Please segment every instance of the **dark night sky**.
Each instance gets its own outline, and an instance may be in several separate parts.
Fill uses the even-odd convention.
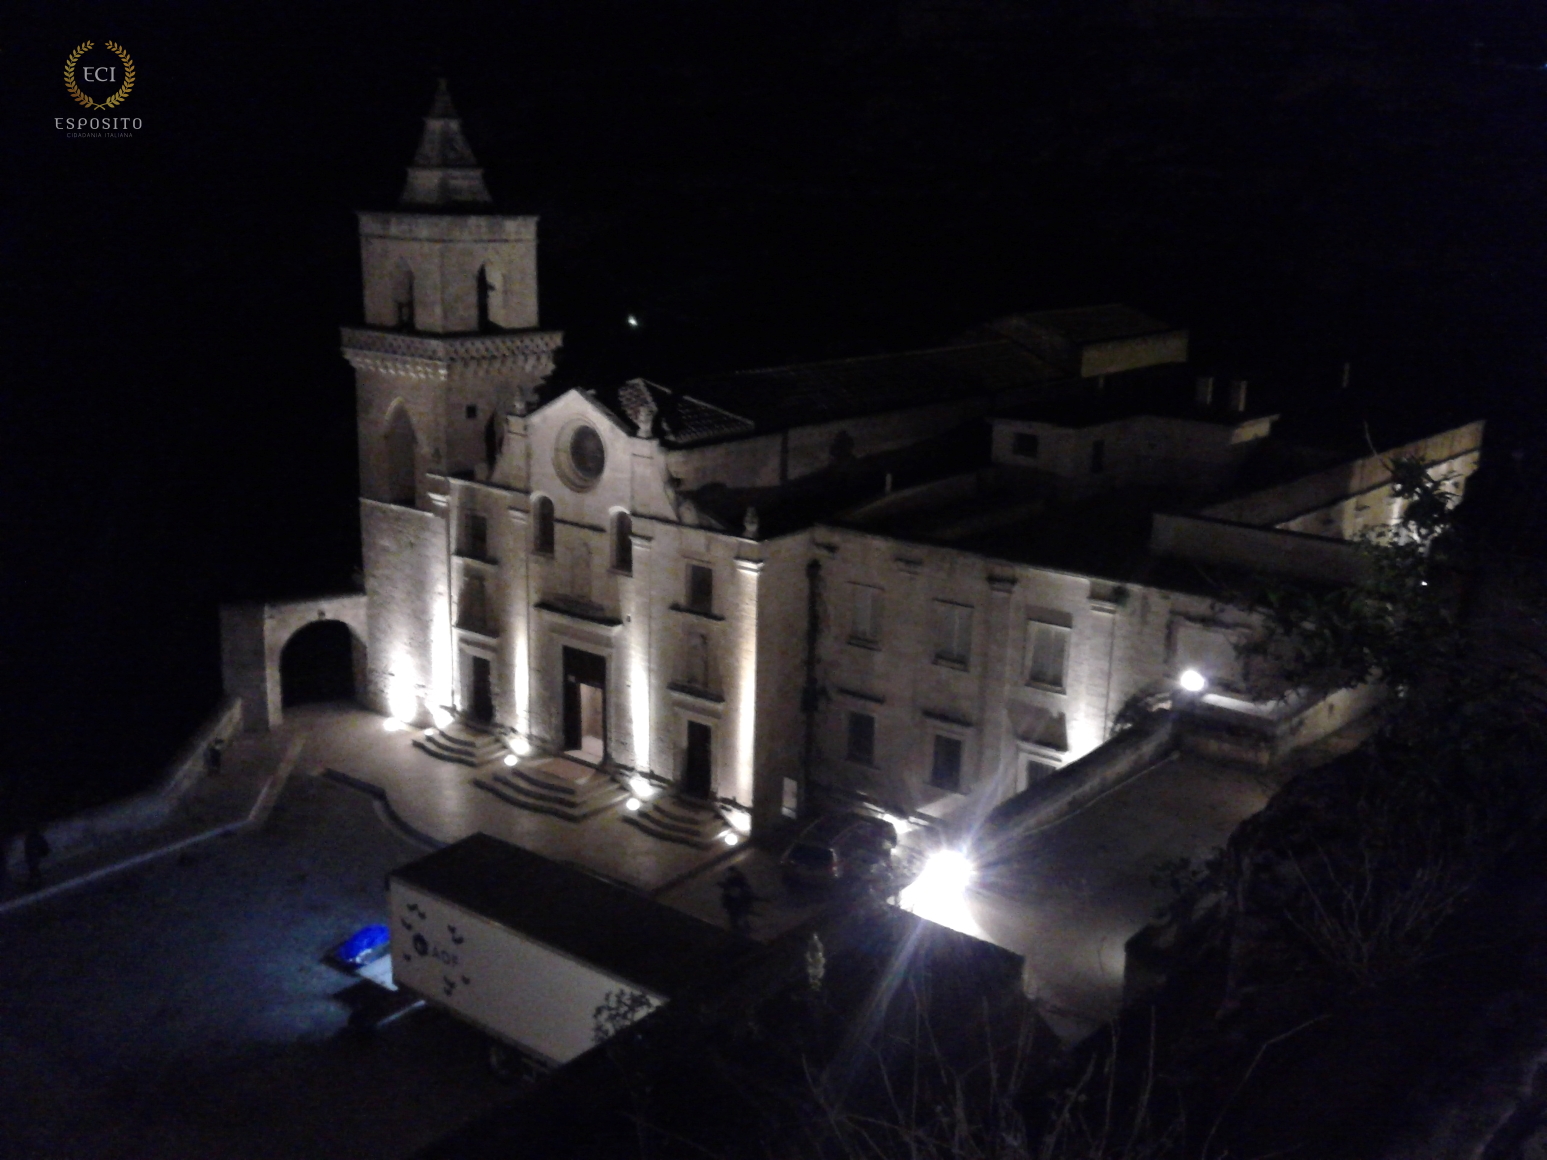
[[[217,601],[345,588],[356,560],[352,387],[335,328],[357,317],[358,261],[351,210],[395,199],[437,72],[447,73],[497,200],[541,216],[543,323],[569,331],[568,377],[678,373],[931,342],[998,311],[1121,299],[1193,328],[1195,350],[1222,367],[1265,376],[1310,410],[1352,356],[1355,409],[1393,432],[1406,420],[1489,416],[1495,445],[1539,439],[1547,281],[1547,16],[1539,3],[1133,0],[923,0],[736,5],[697,0],[408,5],[407,4],[48,5],[0,31],[5,163],[0,178],[0,291],[5,300],[6,655],[11,675],[10,768],[39,768],[55,808],[143,781],[168,757],[218,694]],[[118,39],[134,56],[139,80],[121,111],[145,124],[130,140],[67,140],[53,120],[76,112],[60,80],[66,53],[86,39]],[[646,324],[636,337],[621,326],[629,310]]]

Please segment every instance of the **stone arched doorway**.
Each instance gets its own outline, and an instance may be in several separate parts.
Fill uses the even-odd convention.
[[[351,700],[357,697],[355,644],[354,637],[348,625],[338,620],[324,619],[310,622],[297,630],[282,647],[279,664],[282,708],[306,703]]]
[[[277,602],[232,604],[221,607],[222,671],[226,693],[242,697],[244,726],[251,730],[266,731],[283,723],[284,706],[307,700],[359,698],[367,686],[367,597],[362,593],[347,593]]]

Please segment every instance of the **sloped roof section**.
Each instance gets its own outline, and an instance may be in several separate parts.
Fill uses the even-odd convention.
[[[683,385],[684,396],[749,419],[758,431],[773,431],[850,417],[979,396],[1063,378],[1050,364],[1012,342],[998,339],[950,347],[748,371],[689,381]]]
[[[991,335],[1005,338],[1066,372],[1089,377],[1187,360],[1187,332],[1120,303],[1067,309],[1018,313],[996,319],[976,334],[981,337]]]
[[[757,429],[753,420],[679,391],[640,378],[631,380],[616,389],[615,400],[610,400],[598,393],[599,400],[632,425],[636,434],[659,438],[668,445],[681,447],[751,434]]]

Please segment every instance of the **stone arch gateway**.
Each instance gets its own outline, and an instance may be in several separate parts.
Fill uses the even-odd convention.
[[[248,730],[265,731],[282,723],[286,698],[281,669],[286,647],[304,629],[320,621],[337,621],[348,627],[354,696],[359,696],[365,686],[367,666],[367,597],[363,592],[283,601],[230,604],[221,606],[222,675],[226,692],[243,698],[244,721]]]

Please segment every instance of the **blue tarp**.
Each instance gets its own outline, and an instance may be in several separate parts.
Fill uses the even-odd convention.
[[[377,924],[363,927],[339,946],[334,953],[334,957],[342,963],[349,966],[360,966],[378,956],[379,952],[385,948],[389,940],[389,928],[385,925]]]

